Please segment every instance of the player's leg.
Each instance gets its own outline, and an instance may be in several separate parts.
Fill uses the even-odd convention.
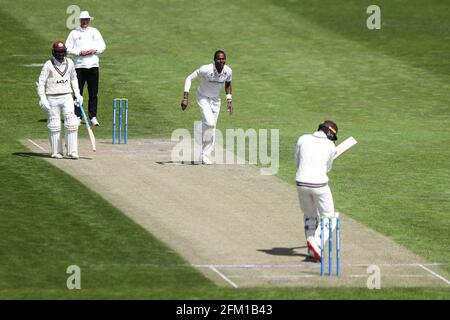
[[[202,116],[202,151],[200,157],[200,161],[205,164],[211,164],[210,158],[213,148],[214,138],[214,133],[216,122],[216,118],[214,115],[210,98],[198,96],[197,100]]]
[[[87,82],[89,97],[88,107],[89,115],[89,119],[95,119],[93,122],[94,125],[98,125],[97,116],[98,93],[99,75],[99,69],[98,67],[94,67],[86,70],[87,74]]]
[[[304,219],[305,237],[314,236],[315,228],[318,214],[315,205],[313,196],[312,196],[310,188],[306,187],[297,186],[297,190],[300,207],[303,213]]]
[[[328,185],[321,188],[317,188],[316,192],[317,204],[320,217],[338,218],[339,214],[334,210],[334,203],[332,194],[330,189]],[[325,219],[324,224],[324,242],[327,242],[329,237],[329,225],[330,219]],[[336,219],[331,219],[332,227],[333,232],[336,225]],[[316,237],[320,237],[320,224],[316,230]]]
[[[50,97],[48,97],[50,108],[48,112],[47,129],[48,127],[48,138],[50,146],[50,151],[51,157],[59,159],[63,158],[63,151],[61,137],[61,121],[60,114],[61,110],[58,99]]]
[[[297,190],[301,211],[303,212],[304,224],[305,237],[307,240],[308,249],[308,253],[311,258],[320,259],[320,242],[315,240],[315,234],[316,226],[318,218],[318,212],[316,204],[314,197],[312,188],[307,187],[297,186]]]
[[[211,151],[209,151],[210,155],[213,149],[214,151],[216,140],[216,133],[217,123],[220,112],[220,98],[215,98],[217,99],[211,99],[211,109],[213,114],[214,120],[214,127],[215,128],[211,129],[212,134]],[[217,157],[215,160],[217,164]],[[214,156],[216,157],[217,155],[215,154]]]
[[[79,118],[74,114],[73,109],[73,101],[70,95],[66,95],[64,99],[63,108],[64,121],[65,131],[65,138],[67,149],[67,153],[70,158],[75,159],[79,159],[78,152],[78,129],[80,122]]]
[[[85,70],[87,69],[81,68],[77,68],[75,69],[77,76],[78,84],[79,86],[80,94],[83,95],[83,91],[86,81]],[[74,107],[74,112],[76,116],[80,119],[82,119],[81,111],[80,108],[78,108]]]

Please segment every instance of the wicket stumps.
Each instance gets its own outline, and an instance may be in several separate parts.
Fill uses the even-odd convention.
[[[335,220],[336,229],[336,275],[339,276],[340,274],[340,218],[328,217],[320,217],[321,239],[321,269],[320,274],[322,277],[325,273],[325,255],[324,257],[325,249],[325,221],[328,220],[328,231],[329,235],[328,242],[328,275],[331,276],[333,275],[333,266],[332,262],[333,250],[333,220]]]
[[[116,144],[116,130],[117,132],[117,143],[120,144],[122,143],[122,131],[123,135],[124,144],[128,143],[128,98],[115,98],[113,101],[113,118],[112,123],[113,121],[112,134],[112,144]],[[116,112],[118,106],[118,130],[116,129],[117,121]],[[125,110],[125,118],[124,129],[123,127],[123,110]]]

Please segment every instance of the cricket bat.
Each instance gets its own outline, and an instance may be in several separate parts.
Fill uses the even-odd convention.
[[[336,147],[336,154],[334,158],[335,159],[341,155],[343,153],[349,149],[357,143],[357,142],[353,137],[349,137]]]
[[[90,141],[92,146],[93,152],[97,151],[96,150],[96,143],[94,134],[92,129],[87,118],[83,107],[82,104],[78,104],[78,105],[80,109],[87,128]]]

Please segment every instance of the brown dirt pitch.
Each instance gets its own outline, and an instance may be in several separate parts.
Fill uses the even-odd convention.
[[[365,287],[372,269],[379,267],[382,287],[422,287],[449,286],[449,276],[435,263],[428,262],[392,241],[341,213],[341,277],[319,277],[320,263],[306,261],[307,249],[305,243],[302,218],[299,208],[295,186],[282,181],[277,177],[260,175],[258,168],[248,165],[202,165],[176,163],[170,162],[170,153],[174,143],[167,140],[130,140],[128,145],[111,145],[109,141],[98,141],[96,154],[90,150],[88,140],[80,141],[80,160],[44,158],[50,163],[71,175],[99,194],[182,256],[190,263],[220,285],[237,287],[260,286],[299,286],[322,287],[330,286]],[[27,139],[22,142],[39,156],[48,151],[48,141]]]

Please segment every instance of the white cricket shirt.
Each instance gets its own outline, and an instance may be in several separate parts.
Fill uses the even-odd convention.
[[[104,52],[106,45],[99,31],[95,28],[89,26],[85,28],[78,27],[70,32],[65,44],[66,45],[68,54],[74,55],[75,68],[86,68],[99,67],[99,60],[98,55]],[[89,50],[94,49],[98,51],[94,54],[85,56],[80,56],[81,51]]]
[[[312,134],[307,134],[300,137],[297,143],[295,157],[295,162],[298,168],[296,175],[296,181],[299,182],[314,184],[319,184],[328,183],[328,178],[327,173],[331,170],[334,156],[336,152],[336,148],[333,142],[329,140],[324,132],[320,131],[317,131]]]
[[[202,79],[197,91],[197,93],[203,96],[211,98],[218,98],[220,95],[220,91],[224,86],[225,82],[232,82],[232,72],[231,68],[225,65],[220,75],[216,69],[214,62],[210,64],[201,66],[200,68],[196,70],[190,75],[186,78],[184,91],[189,92],[192,80],[196,79],[198,76]]]
[[[52,95],[71,94],[73,89],[75,96],[79,96],[79,88],[76,73],[72,59],[65,58],[62,63],[53,58],[45,62],[41,71],[38,82],[37,90],[40,97],[45,97],[45,95]]]

